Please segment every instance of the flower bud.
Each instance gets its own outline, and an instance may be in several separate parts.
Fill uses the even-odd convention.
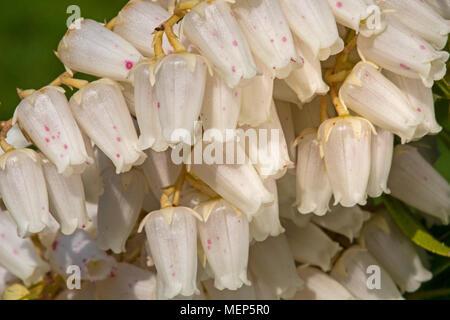
[[[125,244],[133,229],[139,216],[142,206],[147,187],[144,175],[138,169],[132,169],[131,171],[117,176],[111,169],[103,174],[105,190],[99,200],[98,213],[98,232],[97,243],[100,249],[105,250],[111,249],[116,255],[125,251]]]
[[[2,245],[0,247],[0,265],[10,272],[13,275],[20,279],[28,286],[39,282],[50,269],[49,265],[41,259],[33,243],[29,238],[23,239],[17,236],[15,224],[6,211],[0,211],[0,237]],[[2,291],[0,287],[0,294]]]
[[[320,228],[311,223],[307,224],[307,226],[303,228],[297,227],[294,223],[288,222],[285,225],[287,238],[293,255],[296,261],[310,265],[319,266],[322,270],[326,272],[330,270],[332,266],[332,260],[342,249],[337,242],[332,241]]]
[[[7,153],[0,157],[0,194],[5,205],[17,225],[17,232],[20,237],[25,237],[30,234],[41,232],[50,222],[49,204],[45,180],[42,168],[38,154],[30,149],[19,149]]]
[[[160,60],[155,67],[155,95],[163,136],[168,143],[173,145],[183,142],[191,145],[194,134],[194,125],[200,115],[204,94],[206,79],[207,68],[206,61],[199,55],[187,53],[168,55]]]
[[[368,300],[404,300],[389,274],[367,250],[355,246],[346,250],[336,263],[331,272],[331,276],[349,290],[357,299]]]
[[[214,275],[214,284],[217,289],[221,290],[225,289],[234,290],[241,288],[243,284],[248,285],[252,285],[247,278],[247,268],[249,248],[249,227],[247,218],[229,204],[224,200],[213,200],[201,204],[195,209],[203,218],[203,222],[198,222],[197,224],[200,240],[208,262]]]
[[[288,242],[285,235],[281,235],[277,237],[270,237],[266,240],[262,242],[256,242],[250,247],[249,264],[249,268],[256,279],[262,279],[267,287],[275,297],[286,299],[293,297],[298,290],[303,287],[303,282],[296,273],[295,264]]]
[[[414,292],[421,286],[422,282],[426,282],[432,278],[432,274],[423,265],[413,243],[402,233],[389,216],[388,212],[384,212],[377,215],[364,226],[361,237],[361,242],[369,251],[383,266],[389,273],[392,278],[400,288],[402,292]]]
[[[210,4],[203,2],[198,5],[189,12],[182,21],[182,30],[186,36],[216,68],[218,73],[231,88],[242,85],[244,80],[253,78],[257,72],[255,64],[247,41],[234,17],[230,7],[224,0],[217,0]]]
[[[196,212],[191,209],[184,207],[177,207],[175,208],[168,208],[150,213],[143,221],[140,229],[145,228],[146,233],[151,254],[157,270],[158,292],[158,299],[171,299],[179,295],[186,296],[190,296],[194,294],[200,294],[196,284],[197,270],[197,235],[196,218],[201,219]]]
[[[126,105],[124,98],[117,83],[107,79],[102,79],[91,83],[73,95],[70,101],[70,107],[77,120],[78,124],[89,137],[115,165],[117,174],[129,171],[133,166],[142,164],[145,159],[145,154],[137,149],[138,139],[131,116]]]
[[[294,45],[293,38],[286,20],[279,4],[277,0],[242,0],[235,3],[232,7],[238,21],[249,42],[249,44],[255,56],[263,62],[266,68],[272,70],[272,74],[278,78],[286,78],[291,72],[291,71],[302,66],[302,61],[297,55]]]
[[[307,129],[300,137],[298,144],[298,150],[296,172],[296,203],[298,212],[305,214],[313,213],[320,216],[326,214],[329,210],[329,205],[332,195],[332,190],[325,167],[324,161],[321,159],[319,142],[317,139],[317,129]]]
[[[42,165],[50,202],[50,209],[61,228],[61,232],[66,235],[70,235],[78,228],[86,228],[89,219],[88,219],[85,202],[85,197],[83,185],[81,177],[79,174],[74,174],[69,177],[65,177],[57,172],[57,168],[47,159],[43,158],[42,161]]]
[[[305,0],[301,1],[295,0],[280,0],[280,4],[291,28],[294,33],[312,49],[313,56],[323,61],[328,59],[331,55],[335,55],[344,49],[344,42],[339,36],[335,19],[327,0]]]
[[[389,194],[390,190],[388,189],[387,184],[391,167],[394,147],[394,137],[392,133],[386,130],[380,128],[376,128],[377,134],[372,136],[371,147],[371,168],[367,192],[370,197],[376,198],[382,195],[383,192]]]
[[[58,47],[57,55],[67,69],[92,75],[120,81],[128,81],[130,72],[133,68],[142,58],[141,54],[129,43],[117,34],[109,30],[103,25],[93,20],[81,18],[75,21],[61,41]]]
[[[361,36],[358,37],[358,49],[363,58],[373,62],[383,68],[403,76],[416,79],[421,79],[426,87],[431,87],[434,81],[442,79],[446,72],[446,62],[449,57],[449,53],[442,51],[437,51],[427,42],[415,34],[406,27],[393,19],[388,17],[387,19],[388,23],[386,28],[381,34],[369,38]]]
[[[409,104],[404,94],[393,83],[383,76],[376,66],[370,63],[364,62],[360,62],[353,70],[351,74],[344,83],[339,92],[340,99],[350,109],[369,120],[374,124],[395,134],[401,137],[403,143],[408,142],[414,137],[414,133],[421,120],[421,114]]]
[[[393,162],[388,184],[392,195],[405,203],[441,220],[444,224],[448,224],[450,219],[450,186],[446,180],[423,158],[415,148],[407,146],[399,146],[395,148]]]
[[[370,174],[371,162],[371,136],[374,129],[370,122],[362,118],[349,116],[331,119],[324,122],[319,129],[318,138],[321,144],[321,148],[329,180],[332,188],[335,201],[335,205],[339,203],[345,207],[352,207],[357,204],[365,205],[367,196],[366,191]]]
[[[36,146],[57,166],[58,172],[67,176],[76,173],[81,173],[88,163],[94,161],[87,154],[81,133],[75,120],[70,110],[68,102],[63,89],[56,87],[47,87],[33,93],[23,100],[16,109],[14,117],[14,122],[18,121]]]

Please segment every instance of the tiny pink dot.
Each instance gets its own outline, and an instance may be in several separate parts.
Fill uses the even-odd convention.
[[[425,50],[427,48],[423,45],[422,45],[419,47],[423,50]]]
[[[287,40],[288,39],[284,36],[282,39],[283,42],[286,42]]]
[[[134,65],[133,62],[129,61],[126,61],[125,64],[126,64],[126,68],[129,70],[130,70],[132,69]]]
[[[19,253],[20,252],[16,249],[13,250],[14,255],[18,255]]]
[[[84,230],[86,227],[86,225],[83,224],[82,227]]]
[[[420,107],[418,108],[417,109],[418,112],[422,112],[422,110]]]
[[[114,128],[112,129],[117,130],[117,127],[115,126],[112,127]]]
[[[210,250],[211,250],[211,246],[208,246],[207,249]]]
[[[400,67],[401,67],[406,70],[410,70],[410,67],[402,63],[401,62]]]
[[[122,156],[120,154],[116,154],[116,157],[119,158]]]
[[[274,39],[270,39],[270,42],[273,43],[274,43]]]
[[[232,66],[232,71],[233,73],[236,72],[236,67],[234,66]]]
[[[342,8],[343,5],[342,2],[338,1],[336,5],[338,8]]]
[[[48,133],[50,131],[49,127],[46,125],[45,124],[45,129]]]
[[[118,142],[121,142],[121,138],[119,136],[117,139]]]
[[[54,136],[52,136],[52,139],[55,140],[57,138]]]
[[[175,277],[176,273],[172,273],[172,277]]]
[[[45,140],[48,144],[50,141],[50,139],[49,138],[45,138]]]
[[[238,96],[238,92],[236,91],[234,94],[235,98],[236,97]]]
[[[65,151],[66,150],[68,149],[68,145],[65,144],[64,147]]]
[[[46,210],[46,208],[44,207],[40,208],[43,210]]]
[[[159,110],[161,106],[160,102],[157,102],[157,107]]]
[[[207,242],[210,246],[212,243],[211,239],[208,239]]]
[[[232,42],[233,46],[237,47],[238,46],[238,42],[235,40]]]

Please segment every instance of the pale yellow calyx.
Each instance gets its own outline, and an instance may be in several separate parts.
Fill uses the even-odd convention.
[[[19,149],[8,152],[7,152],[0,157],[0,168],[1,170],[5,170],[9,158],[12,157],[16,157],[17,153],[22,153],[24,154],[35,162],[41,161],[38,155],[35,151],[34,151],[30,149]]]
[[[20,300],[30,294],[30,292],[24,285],[20,284],[14,284],[4,290],[3,295],[2,299],[6,300]]]

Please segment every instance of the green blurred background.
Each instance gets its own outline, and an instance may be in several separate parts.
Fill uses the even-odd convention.
[[[11,117],[15,108],[20,101],[16,93],[16,88],[29,89],[38,89],[48,84],[65,69],[53,53],[67,29],[66,22],[71,14],[65,13],[70,5],[79,5],[82,17],[103,21],[113,18],[128,1],[124,0],[32,0],[15,0],[11,1],[1,0],[0,5],[0,97],[0,120],[5,120]]]

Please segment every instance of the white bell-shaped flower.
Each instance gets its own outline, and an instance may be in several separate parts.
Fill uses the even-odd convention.
[[[258,213],[255,216],[249,226],[250,230],[250,234],[251,238],[257,241],[262,241],[266,240],[269,236],[276,237],[281,234],[285,231],[280,222],[279,211],[278,192],[277,187],[276,180],[272,179],[267,179],[264,181],[264,185],[268,191],[272,193],[275,197],[273,203],[269,205],[262,206]]]
[[[153,38],[154,38],[153,33],[155,29],[165,21],[169,19],[171,15],[159,5],[152,2],[153,1],[139,0],[132,0],[125,5],[119,13],[116,20],[113,31],[129,42],[144,55],[147,57],[154,57]],[[164,36],[163,47],[167,53],[171,49],[166,36]]]
[[[362,231],[361,238],[361,242],[389,273],[392,278],[400,288],[402,292],[414,292],[421,286],[422,282],[426,282],[432,278],[432,273],[425,268],[414,245],[402,232],[395,224],[386,212],[378,214],[365,225]]]
[[[188,144],[192,144],[195,124],[200,114],[202,106],[204,95],[207,71],[207,67],[206,60],[199,55],[187,53],[169,55],[159,60],[155,67],[155,91],[156,105],[158,110],[160,122],[164,138],[168,143],[173,145],[183,142]]]
[[[351,242],[359,236],[361,229],[363,225],[370,217],[370,212],[362,210],[359,206],[355,206],[350,208],[346,208],[339,205],[332,208],[330,212],[323,216],[313,216],[310,220],[314,223],[325,229],[329,230],[335,233],[340,234],[348,238]]]
[[[136,223],[139,216],[147,189],[147,185],[144,174],[135,168],[130,171],[120,175],[116,175],[111,169],[103,173],[103,177],[105,189],[103,195],[99,198],[98,213],[98,232],[97,243],[100,249],[105,250],[111,249],[115,254],[125,252],[125,244],[131,233]]]
[[[154,272],[142,269],[127,263],[118,263],[113,270],[113,271],[109,278],[95,283],[97,299],[102,300],[156,300],[156,277]]]
[[[125,81],[129,80],[129,75],[134,66],[142,59],[142,55],[127,41],[115,33],[109,30],[103,25],[93,20],[81,18],[75,21],[69,28],[66,34],[61,41],[58,47],[57,55],[67,69],[96,76],[109,78],[120,81]]]
[[[195,209],[203,218],[203,222],[198,222],[197,225],[200,241],[209,264],[212,270],[215,279],[214,283],[216,288],[220,290],[227,289],[232,290],[236,290],[242,287],[242,285],[252,285],[247,278],[247,269],[249,249],[249,225],[246,217],[224,200],[220,199],[202,203]]]
[[[5,205],[17,225],[17,233],[21,238],[33,233],[38,233],[45,229],[50,223],[49,204],[46,185],[41,163],[40,158],[37,153],[30,149],[19,149],[7,153],[0,157],[0,194]]]
[[[274,195],[269,192],[264,186],[254,167],[246,159],[243,163],[225,164],[194,164],[190,166],[190,172],[199,178],[223,198],[242,211],[242,213],[247,215],[248,220],[251,222],[252,218],[260,210],[261,206],[272,203],[274,199]],[[236,146],[237,152],[245,157],[245,153],[237,143]]]
[[[116,82],[106,79],[102,79],[91,83],[73,95],[70,101],[70,107],[77,120],[78,124],[89,137],[115,165],[117,174],[128,171],[134,166],[142,164],[146,157],[144,153],[138,150],[138,137],[130,114],[127,107],[119,86]]]
[[[116,262],[114,258],[98,248],[93,237],[83,230],[77,230],[71,236],[59,235],[48,249],[49,259],[53,269],[58,272],[61,276],[66,277],[68,276],[67,270],[71,270],[70,267],[77,266],[80,268],[80,276],[82,280],[98,281],[106,279],[114,270]]]
[[[421,121],[422,117],[421,113],[410,105],[404,94],[390,81],[371,63],[361,62],[355,66],[351,73],[342,86],[339,92],[340,99],[348,108],[369,120],[374,124],[395,134],[401,137],[403,143],[410,141],[413,137],[417,127]]]
[[[148,63],[142,63],[136,67],[134,75],[134,85],[135,111],[140,133],[138,144],[139,149],[144,150],[151,148],[158,152],[167,150],[169,146],[163,136],[162,131],[154,88],[151,83],[151,70],[152,64]]]
[[[440,15],[446,19],[450,19],[450,0],[425,0],[425,2],[434,8]]]
[[[377,135],[372,135],[371,146],[371,168],[367,190],[368,195],[371,197],[376,198],[385,193],[389,194],[390,190],[388,189],[387,184],[391,167],[394,148],[394,136],[390,131],[379,128],[376,128]]]
[[[302,58],[304,62],[303,67],[299,69],[293,70],[289,76],[285,80],[286,83],[296,94],[301,103],[306,103],[311,102],[316,95],[324,95],[329,91],[329,87],[323,80],[320,60],[315,56],[313,52],[306,42],[304,42],[295,37],[295,44],[297,52]]]
[[[342,249],[338,243],[333,241],[317,226],[311,223],[307,224],[307,227],[301,228],[291,222],[284,223],[286,230],[286,235],[293,255],[296,261],[320,267],[324,272],[328,272],[331,268],[333,259]]]
[[[318,269],[305,265],[297,267],[297,274],[303,279],[305,284],[303,289],[297,292],[295,296],[291,299],[296,300],[353,300],[355,299],[349,291],[338,282],[325,273]]]
[[[238,121],[240,125],[244,125],[257,126],[269,120],[270,118],[270,111],[273,98],[274,82],[274,78],[270,71],[266,67],[262,65],[262,62],[257,59],[255,59],[256,64],[261,73],[249,81],[248,85],[242,88],[242,102],[241,109]]]
[[[386,26],[385,20],[381,14],[381,9],[375,4],[374,0],[328,0],[329,4],[338,23],[355,31],[367,37],[378,34],[383,31]]]
[[[174,208],[168,208],[150,213],[143,221],[140,229],[145,228],[146,233],[151,254],[157,270],[158,288],[158,299],[171,299],[179,295],[188,296],[199,293],[197,286],[197,232],[196,219],[202,220],[200,216],[193,210],[185,207],[178,207]]]
[[[399,199],[407,204],[420,210],[436,218],[440,219],[443,223],[448,224],[450,220],[450,184],[434,169],[432,165],[425,160],[415,148],[407,146],[399,146],[395,148],[393,161],[388,183],[392,196]]]
[[[230,87],[235,87],[241,85],[244,80],[253,78],[258,73],[250,50],[249,45],[234,16],[228,3],[224,0],[218,0],[209,4],[205,2],[200,3],[186,15],[182,22],[182,31],[187,37],[215,67],[220,75]]]
[[[381,9],[388,12],[391,17],[397,20],[406,26],[417,35],[430,43],[436,49],[440,50],[444,48],[448,39],[448,34],[450,31],[450,21],[444,19],[439,14],[423,1],[419,0],[411,0],[406,2],[403,0],[391,0],[387,1],[379,1],[379,5]]]
[[[336,263],[331,272],[331,276],[349,290],[357,299],[368,300],[404,300],[389,274],[367,250],[359,247],[352,247],[346,250]],[[370,272],[368,275],[368,269]]]
[[[281,235],[277,237],[270,237],[266,240],[262,242],[255,242],[250,248],[249,263],[249,267],[255,278],[260,279],[267,285],[267,289],[271,291],[273,295],[279,298],[288,299],[294,296],[297,291],[303,287],[303,282],[297,274],[295,267],[295,263],[287,240],[285,235]]]
[[[63,89],[58,87],[47,87],[40,90],[36,91],[21,102],[16,109],[14,117],[14,122],[18,121],[36,146],[57,166],[58,172],[68,176],[74,173],[81,173],[88,163],[94,161],[87,154],[81,133],[75,120],[70,110],[68,102]]]
[[[50,206],[50,210],[61,227],[61,232],[66,235],[70,235],[78,228],[85,229],[89,220],[87,214],[85,200],[85,193],[82,180],[80,174],[74,174],[70,177],[66,177],[58,173],[57,168],[49,160],[44,158],[42,161],[42,165],[48,193]]]
[[[426,87],[431,87],[434,81],[442,79],[446,73],[446,63],[449,57],[449,53],[442,51],[437,51],[427,42],[403,25],[394,19],[387,17],[387,28],[380,34],[376,36],[368,37],[359,36],[357,42],[359,53],[363,58],[373,62],[383,68],[403,76],[416,79],[421,79]]]
[[[344,42],[339,36],[335,19],[327,0],[305,0],[301,1],[295,0],[279,0],[284,13],[293,32],[312,49],[313,55],[323,61],[328,59],[332,55],[339,53],[344,49]]]
[[[205,131],[211,130],[212,139],[222,142],[228,141],[234,138],[239,116],[241,110],[242,94],[242,90],[238,88],[231,89],[225,82],[223,79],[216,75],[214,76],[208,75],[202,109],[200,117]]]
[[[282,11],[278,0],[242,0],[236,2],[232,7],[235,16],[248,40],[253,53],[256,56],[261,60],[268,69],[272,70],[272,74],[278,78],[286,78],[291,72],[291,71],[302,66],[302,61],[297,55],[294,45],[293,38],[287,22]]]
[[[362,118],[348,116],[344,117],[335,118],[325,121],[319,128],[318,138],[321,144],[322,151],[329,180],[332,188],[335,201],[335,205],[339,203],[345,207],[352,207],[357,204],[365,205],[367,196],[366,191],[370,174],[371,162],[371,136],[374,129],[370,122]]]
[[[30,238],[23,239],[18,236],[16,232],[16,226],[14,222],[10,217],[8,212],[4,211],[0,211],[0,237],[1,241],[0,252],[0,265],[10,272],[12,274],[20,279],[28,286],[41,281],[45,274],[49,271],[50,267],[46,262],[41,259],[37,250]]]
[[[396,74],[385,70],[383,72],[385,76],[401,90],[408,100],[412,108],[422,114],[422,121],[418,126],[414,135],[414,140],[419,139],[428,134],[437,134],[443,129],[437,122],[435,112],[434,99],[432,89],[424,86],[421,80],[408,78]]]
[[[320,145],[317,136],[317,129],[306,129],[298,140],[298,150],[296,170],[296,203],[298,212],[305,214],[313,213],[320,216],[326,214],[329,210],[329,205],[332,195],[332,190],[326,170],[325,165],[320,153]]]

